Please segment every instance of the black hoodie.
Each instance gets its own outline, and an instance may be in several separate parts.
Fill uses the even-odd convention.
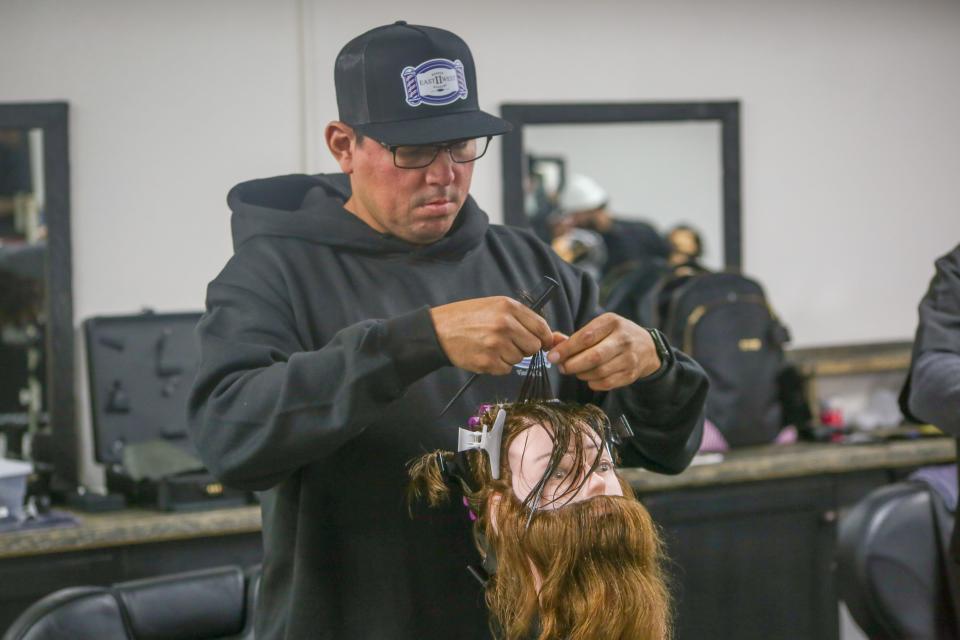
[[[235,254],[208,288],[205,314],[200,323],[201,363],[189,401],[190,431],[205,463],[226,485],[262,491],[264,571],[256,616],[257,640],[288,638],[402,639],[490,637],[481,587],[464,568],[479,559],[471,541],[469,514],[460,503],[433,510],[407,506],[405,463],[427,451],[456,448],[457,430],[481,403],[515,399],[522,379],[519,375],[481,376],[441,420],[436,416],[470,373],[453,368],[439,345],[427,308],[455,301],[497,295],[514,296],[549,275],[561,282],[561,292],[543,311],[551,329],[571,334],[598,314],[596,287],[588,277],[562,262],[530,232],[494,225],[469,197],[449,233],[434,244],[419,247],[377,232],[342,207],[350,192],[347,177],[293,175],[241,183],[229,193]],[[601,402],[613,417],[625,412],[637,435],[621,451],[625,463],[674,474],[685,468],[699,444],[707,380],[696,363],[678,352],[675,364],[661,374],[600,397],[574,378],[550,370],[553,387],[563,399]]]

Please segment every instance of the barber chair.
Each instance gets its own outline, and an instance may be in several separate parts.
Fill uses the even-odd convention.
[[[838,535],[837,580],[839,593],[857,623],[870,640],[953,640],[957,638],[947,573],[950,560],[947,549],[954,518],[941,499],[926,483],[909,481],[886,486],[874,491],[858,503],[840,522]]]
[[[4,636],[3,640],[247,640],[253,640],[253,614],[260,575],[260,567],[247,570],[231,566],[119,583],[109,587],[76,587],[59,590],[39,600],[20,615]]]

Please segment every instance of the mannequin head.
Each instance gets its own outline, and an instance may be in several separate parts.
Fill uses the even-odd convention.
[[[427,499],[433,506],[449,497],[452,475],[477,518],[473,532],[486,566],[496,565],[496,571],[487,584],[487,604],[506,638],[538,637],[542,640],[553,639],[647,638],[659,640],[669,637],[669,598],[661,570],[661,545],[654,522],[615,470],[616,457],[608,419],[597,406],[532,402],[504,406],[506,413],[500,447],[499,478],[493,478],[487,453],[480,450],[431,453],[411,463],[412,496]],[[499,406],[479,416],[479,428],[492,429]]]

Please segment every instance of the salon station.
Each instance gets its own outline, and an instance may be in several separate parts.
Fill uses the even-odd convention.
[[[465,577],[496,614],[510,555],[495,539],[510,526],[492,493],[509,481],[520,532],[539,532],[551,509],[549,473],[520,491],[514,447],[530,423],[541,424],[551,465],[570,450],[597,452],[576,476],[605,472],[617,498],[634,494],[659,537],[669,636],[677,640],[848,640],[955,637],[947,552],[957,499],[955,435],[904,409],[903,391],[914,360],[919,305],[936,271],[933,263],[960,243],[960,84],[960,4],[930,0],[911,3],[628,3],[442,5],[432,0],[333,5],[310,0],[178,4],[38,1],[0,4],[0,341],[0,633],[5,640],[61,638],[250,639],[264,637],[360,637],[353,632],[305,634],[258,622],[279,527],[265,522],[296,502],[284,483],[335,456],[355,470],[392,465],[392,453],[366,458],[348,443],[288,470],[241,474],[212,460],[217,436],[196,425],[222,396],[259,403],[263,388],[203,386],[218,352],[254,359],[246,344],[259,334],[277,366],[299,361],[283,351],[278,320],[231,343],[218,322],[240,303],[223,302],[235,250],[266,247],[230,229],[268,198],[232,186],[259,177],[362,172],[346,162],[328,123],[350,108],[339,51],[368,29],[432,25],[463,37],[476,64],[435,57],[396,76],[407,103],[433,109],[428,78],[460,88],[455,98],[505,122],[505,132],[410,142],[367,135],[400,178],[437,166],[473,167],[466,209],[518,229],[558,270],[502,294],[553,323],[572,281],[649,339],[657,364],[632,384],[689,361],[710,383],[679,469],[629,442],[647,429],[641,410],[612,413],[604,389],[592,398],[609,416],[557,404],[576,359],[555,363],[547,353],[577,338],[578,323],[501,375],[457,366],[436,315],[434,344],[445,351],[436,410],[392,390],[393,378],[335,398],[379,433],[377,401],[422,412],[431,432],[449,423],[449,444],[413,446],[417,455],[450,449],[409,465],[409,473],[456,488],[449,505],[404,503],[402,518],[462,518],[464,553],[478,554]],[[384,353],[409,353],[425,340],[410,315],[341,349],[345,380],[372,343]],[[415,287],[387,272],[367,290],[354,282],[330,295],[328,316],[363,325],[391,314],[339,308],[355,298],[405,296]],[[541,609],[527,638],[554,624],[544,596],[551,579],[530,559]],[[317,352],[350,332],[295,326]],[[450,303],[444,271],[434,271],[437,288],[409,309]],[[295,379],[327,398],[314,369],[304,367]],[[445,255],[427,253],[431,268],[457,270]],[[279,281],[253,268],[250,275],[271,293]],[[261,221],[258,233],[277,238],[286,232]],[[464,400],[493,388],[488,405]],[[316,548],[336,543],[335,531],[317,539]],[[514,628],[491,623],[487,638]],[[393,476],[374,475],[370,492]],[[437,212],[450,202],[422,199]],[[392,505],[369,518],[393,518]],[[238,323],[260,318],[241,309]]]

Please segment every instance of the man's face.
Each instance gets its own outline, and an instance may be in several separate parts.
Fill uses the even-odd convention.
[[[451,228],[468,194],[472,179],[473,163],[454,163],[447,150],[442,150],[430,166],[417,169],[403,169],[395,166],[392,153],[375,140],[366,137],[360,144],[355,144],[349,170],[353,194],[345,207],[379,232],[387,233],[411,243],[423,245],[439,241]]]
[[[572,445],[554,468],[550,468],[554,445],[552,434],[542,424],[534,424],[516,437],[510,444],[508,451],[508,459],[514,496],[522,503],[549,470],[551,475],[546,479],[539,501],[538,509],[553,509],[599,496],[623,496],[623,490],[616,472],[611,452],[595,432],[585,426],[580,434],[582,449],[578,452]],[[590,473],[595,461],[597,467]]]

